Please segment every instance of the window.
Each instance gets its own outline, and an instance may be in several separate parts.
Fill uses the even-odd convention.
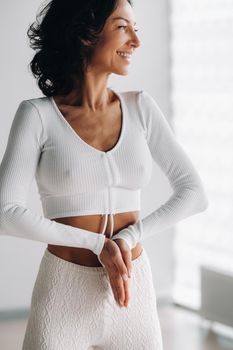
[[[174,130],[178,139],[187,151],[198,170],[206,188],[210,203],[208,209],[202,213],[195,215],[176,225],[175,253],[176,264],[174,292],[174,301],[195,309],[199,309],[200,303],[200,265],[205,264],[233,271],[233,63],[233,1],[227,0],[171,0],[170,6],[171,44],[172,103],[174,123]]]

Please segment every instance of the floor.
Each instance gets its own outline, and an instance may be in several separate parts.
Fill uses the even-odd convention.
[[[168,304],[163,305],[159,305],[158,310],[163,337],[164,346],[164,350],[233,350],[233,338],[227,337],[222,335],[218,335],[216,331],[210,330],[208,321],[203,321],[197,314],[177,306]],[[21,350],[22,342],[26,326],[26,320],[20,320],[18,321],[14,321],[0,322],[0,350]],[[134,350],[141,350],[139,349],[131,349]]]

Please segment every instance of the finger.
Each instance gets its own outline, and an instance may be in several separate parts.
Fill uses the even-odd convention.
[[[122,252],[122,257],[127,269],[128,276],[129,278],[131,277],[132,267],[132,254],[130,250],[129,250]]]
[[[124,301],[125,296],[124,293],[124,287],[122,278],[118,271],[116,266],[113,264],[107,268],[107,269],[109,281],[114,294],[114,296],[117,302],[121,301],[120,300]]]
[[[115,287],[114,279],[112,278],[111,271],[108,271],[108,278],[113,294],[116,301],[118,301],[118,296],[117,291]]]
[[[119,272],[123,279],[127,280],[128,278],[128,271],[124,261],[122,257],[121,253],[115,256],[113,260]]]
[[[129,277],[128,279],[127,273],[122,274],[124,275],[120,275],[119,274],[120,278],[117,283],[117,285],[120,301],[121,299],[122,303],[124,303],[125,297],[125,286],[128,285]]]
[[[119,304],[122,300],[122,304],[124,303],[125,295],[123,282],[121,277],[118,273],[118,277],[114,276],[115,277],[111,276],[110,278],[110,282],[114,295],[115,299]]]
[[[118,304],[119,300],[116,288],[115,289],[114,282],[113,284],[110,280],[111,287],[114,297],[115,300]]]
[[[128,305],[130,296],[129,289],[129,280],[128,282],[124,282],[125,297],[124,304],[127,308]]]
[[[118,276],[115,279],[115,287],[117,291],[118,295],[118,299],[121,304],[123,305],[124,303],[125,297],[125,293],[124,282],[120,274],[118,272]]]
[[[118,289],[118,296],[120,292],[120,300],[122,301],[123,305],[126,299],[126,304],[128,304],[129,295],[128,276],[128,270],[125,264],[124,260],[125,259],[130,267],[131,269],[131,256],[130,251],[127,251],[123,253],[123,256],[117,257],[116,261],[122,280],[118,282],[120,286]],[[126,294],[126,290],[124,289],[127,289],[127,297]]]

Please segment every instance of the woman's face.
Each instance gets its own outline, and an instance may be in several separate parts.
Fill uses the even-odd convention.
[[[90,66],[100,73],[113,73],[121,75],[126,75],[131,61],[131,56],[136,48],[140,46],[140,42],[136,33],[136,27],[133,9],[127,0],[121,0],[117,8],[108,18],[101,34],[101,39],[94,51]],[[126,57],[119,53],[127,53]]]

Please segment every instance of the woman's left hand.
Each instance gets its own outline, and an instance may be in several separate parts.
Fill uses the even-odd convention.
[[[121,252],[122,258],[125,264],[128,271],[128,276],[131,277],[132,265],[132,253],[128,245],[124,240],[119,238],[119,239],[114,240],[114,241],[118,246]],[[129,290],[128,290],[126,291],[125,292],[125,298],[126,296],[124,303],[126,307],[128,306],[129,298]]]
[[[120,249],[122,256],[123,259],[128,271],[128,274],[131,278],[132,264],[132,254],[131,250],[130,250],[128,245],[124,240],[119,238],[119,239],[114,240]]]

